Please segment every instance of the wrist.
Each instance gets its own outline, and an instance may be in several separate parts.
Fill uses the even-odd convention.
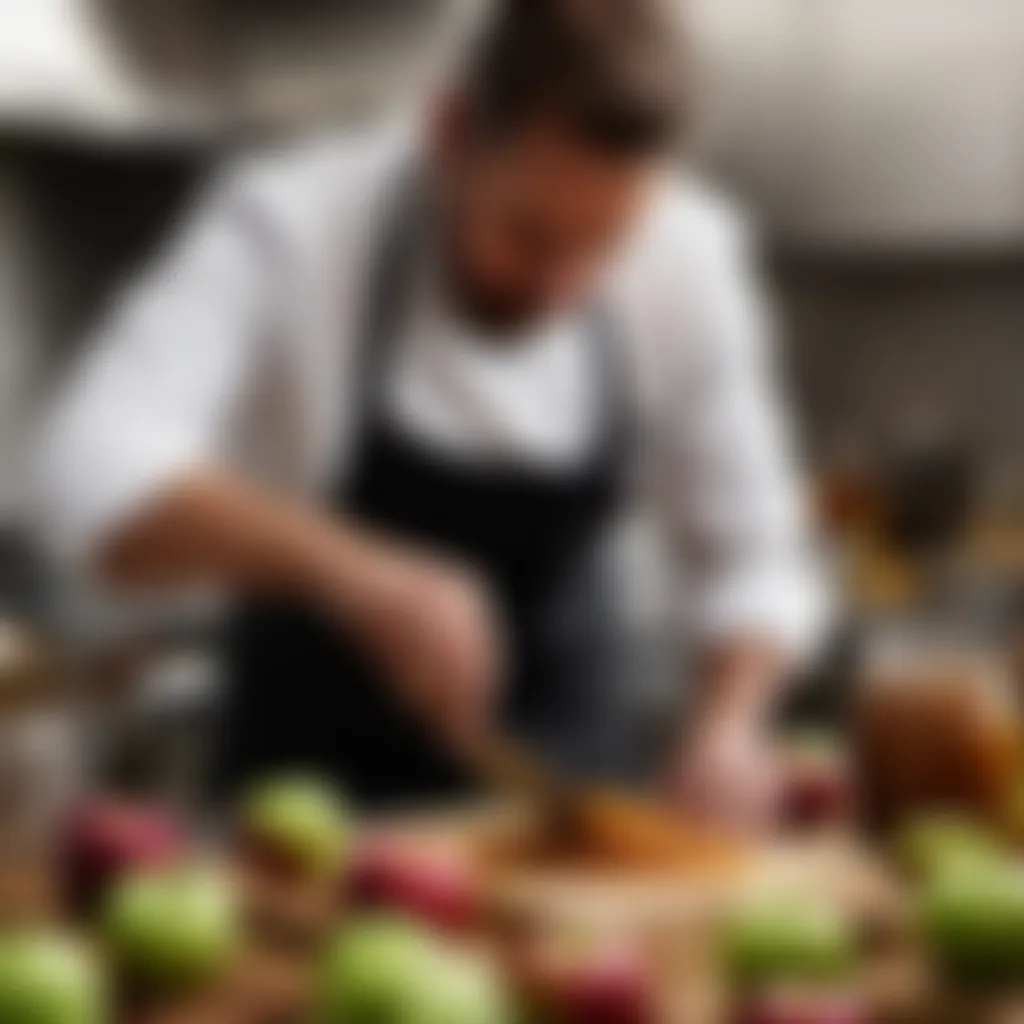
[[[713,653],[707,660],[703,680],[703,699],[702,716],[710,724],[758,726],[769,718],[783,690],[783,665],[777,654],[769,646],[751,643],[726,648]]]
[[[356,619],[367,596],[370,577],[368,543],[357,537],[353,528],[311,518],[286,524],[282,575],[285,588],[293,597],[329,611],[333,616]]]

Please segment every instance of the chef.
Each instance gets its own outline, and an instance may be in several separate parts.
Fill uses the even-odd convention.
[[[314,768],[335,774],[360,799],[381,804],[460,790],[466,751],[489,729],[509,730],[571,770],[593,775],[611,771],[622,721],[623,681],[602,549],[616,509],[646,481],[684,570],[686,619],[699,655],[696,706],[666,765],[671,794],[694,810],[745,824],[765,812],[772,794],[766,724],[794,659],[806,650],[819,615],[804,555],[799,503],[764,351],[765,326],[738,219],[676,164],[687,122],[686,52],[669,6],[655,0],[603,4],[556,0],[498,3],[459,74],[414,117],[355,136],[332,136],[248,159],[210,184],[179,239],[119,300],[54,409],[35,467],[36,525],[58,558],[131,593],[204,584],[228,589],[238,600],[226,645],[227,684],[217,745],[217,787],[230,789],[276,768]]]

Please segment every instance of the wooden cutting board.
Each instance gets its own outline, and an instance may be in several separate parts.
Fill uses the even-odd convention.
[[[698,852],[691,865],[617,868],[604,865],[553,859],[509,856],[506,852],[527,827],[522,811],[492,805],[443,813],[427,814],[390,823],[384,827],[413,841],[436,845],[479,860],[491,894],[500,902],[530,908],[543,917],[589,915],[622,923],[624,914],[641,921],[685,920],[721,913],[737,901],[760,893],[813,893],[830,902],[875,913],[898,900],[899,888],[868,850],[844,832],[766,842],[736,841],[732,850],[716,860]]]
[[[849,835],[837,834],[745,845],[741,855],[721,864],[698,862],[690,867],[616,870],[596,866],[488,859],[495,837],[514,836],[524,823],[512,810],[493,807],[399,822],[393,827],[411,840],[484,857],[488,894],[494,915],[493,930],[527,928],[534,934],[581,936],[597,943],[627,939],[647,949],[660,979],[659,994],[664,1024],[720,1024],[728,1019],[728,990],[719,970],[716,936],[719,924],[737,902],[763,895],[815,899],[847,909],[866,930],[888,932],[898,929],[904,911],[901,887],[875,858]],[[903,970],[881,978],[888,1003],[899,1008],[921,1002],[919,987],[910,972]]]

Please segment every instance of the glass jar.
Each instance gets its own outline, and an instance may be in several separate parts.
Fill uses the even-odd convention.
[[[855,745],[863,804],[869,823],[885,829],[909,814],[926,809],[960,810],[1000,823],[1014,791],[1019,765],[1018,706],[1006,657],[997,649],[933,630],[893,631],[869,645],[855,701]]]

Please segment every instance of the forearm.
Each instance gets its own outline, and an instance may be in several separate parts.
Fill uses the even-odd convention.
[[[700,660],[698,668],[700,691],[698,702],[703,716],[712,719],[740,716],[750,719],[762,718],[770,713],[785,689],[791,668],[790,663],[778,645],[766,638],[751,634],[727,639],[710,645]]]
[[[311,605],[358,642],[380,666],[400,697],[449,741],[458,743],[482,729],[490,709],[490,693],[501,677],[501,643],[488,595],[470,570],[375,534],[354,522],[270,495],[225,474],[207,469],[179,479],[115,534],[99,553],[100,571],[106,579],[121,587],[216,582],[236,590],[274,594]]]
[[[204,583],[215,583],[242,590],[315,598],[329,584],[334,602],[346,592],[338,581],[355,580],[365,554],[365,541],[354,526],[348,526],[307,507],[264,492],[225,473],[206,468],[174,481],[102,544],[96,558],[99,576],[119,589]]]

